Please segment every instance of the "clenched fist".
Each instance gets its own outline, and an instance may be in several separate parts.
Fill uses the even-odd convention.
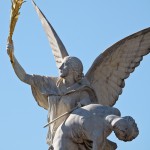
[[[7,51],[8,56],[9,55],[11,63],[15,62],[14,61],[14,47],[13,42],[11,43],[7,43],[6,49]]]

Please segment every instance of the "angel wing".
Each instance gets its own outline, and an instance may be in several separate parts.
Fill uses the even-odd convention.
[[[105,105],[113,106],[122,92],[122,88],[126,85],[125,84],[124,80],[129,77],[129,76],[140,63],[144,55],[148,54],[150,51],[150,28],[148,28],[141,31],[127,37],[121,40],[109,48],[96,58],[96,59],[90,68],[86,75],[87,79],[90,81],[91,85],[95,91],[98,99],[98,103]]]
[[[52,26],[46,18],[42,12],[38,7],[33,0],[32,0],[34,7],[40,19],[42,24],[47,36],[48,36],[48,39],[50,43],[52,50],[56,63],[57,67],[59,68],[62,63],[63,58],[66,56],[68,56],[68,55],[67,51],[65,47],[60,39]]]

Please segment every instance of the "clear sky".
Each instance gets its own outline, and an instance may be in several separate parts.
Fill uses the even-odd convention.
[[[78,57],[83,61],[84,67],[84,72],[85,74],[96,57],[108,47],[119,40],[127,36],[150,26],[150,0],[127,0],[123,1],[117,0],[77,0],[73,1],[69,0],[35,0],[37,4],[45,14],[59,35],[67,49],[70,55]],[[47,111],[37,105],[32,95],[30,87],[19,80],[16,76],[12,68],[5,50],[9,26],[9,17],[11,5],[10,0],[1,0],[0,3],[0,71],[0,136],[0,150],[47,150],[46,139],[47,129],[42,129],[47,120]],[[54,76],[58,76],[58,72],[54,60],[47,38],[43,30],[40,22],[30,0],[28,0],[24,4],[21,10],[21,14],[13,37],[15,49],[15,55],[27,73]],[[135,119],[138,125],[140,132],[139,136],[131,142],[121,142],[113,135],[108,138],[118,143],[118,150],[142,150],[140,149],[146,150],[150,149],[149,141],[150,129],[149,131],[150,117],[149,118],[150,110],[150,94],[149,90],[150,80],[150,55],[146,55],[140,65],[130,77],[126,81],[126,85],[115,106],[120,110],[123,116],[130,115]]]

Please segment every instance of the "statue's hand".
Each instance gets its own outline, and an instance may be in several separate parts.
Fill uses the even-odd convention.
[[[15,62],[14,61],[14,47],[13,42],[11,43],[8,42],[6,48],[8,56],[9,55],[11,63]]]
[[[12,42],[11,44],[9,43],[8,42],[6,47],[7,53],[9,56],[14,54],[14,46]]]

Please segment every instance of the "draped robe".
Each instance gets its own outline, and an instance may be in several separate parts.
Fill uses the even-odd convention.
[[[76,107],[78,102],[80,102],[84,101],[84,105],[87,105],[91,103],[97,103],[97,99],[93,89],[91,87],[89,83],[86,78],[81,79],[79,82],[77,82],[68,88],[65,92],[60,89],[64,86],[63,82],[58,85],[57,86],[57,81],[60,79],[56,77],[50,77],[35,75],[33,75],[33,84],[31,87],[33,95],[39,106],[40,106],[48,110],[48,122],[52,121],[53,120],[66,112],[67,112]],[[56,131],[59,126],[68,116],[69,115],[65,115],[53,123],[49,125],[49,127],[47,137],[47,142],[50,146],[51,145]]]

